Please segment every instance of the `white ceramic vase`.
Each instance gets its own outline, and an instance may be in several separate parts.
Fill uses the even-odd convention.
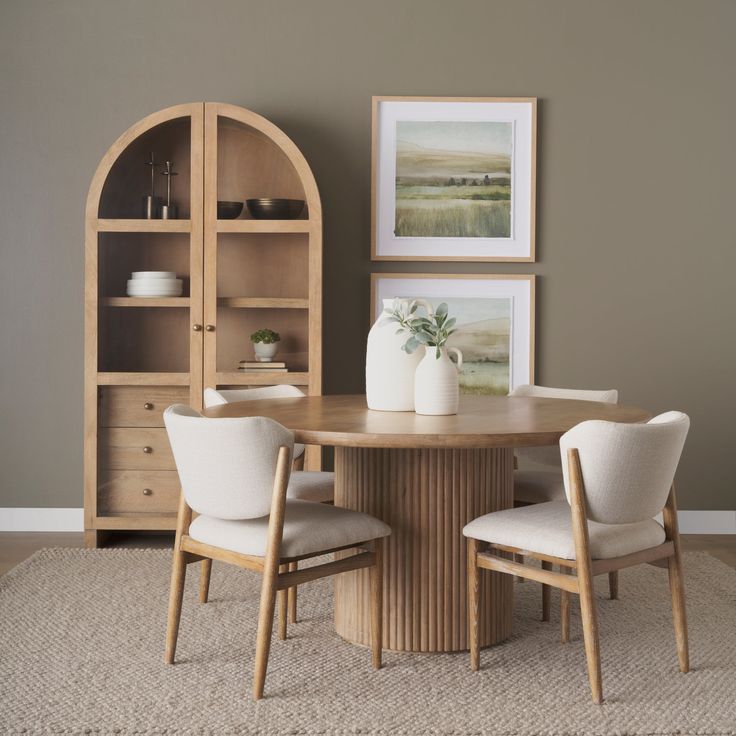
[[[384,299],[382,313],[372,327],[368,335],[366,361],[366,396],[369,409],[384,411],[414,411],[414,383],[416,369],[422,357],[419,351],[409,355],[401,348],[410,336],[406,331],[399,331],[397,323],[390,321],[389,317],[394,303],[394,299]],[[399,304],[408,313],[414,303],[423,306],[428,314],[432,313],[431,305],[423,300],[401,299]]]
[[[256,360],[259,362],[272,362],[272,361],[276,354],[278,349],[278,343],[271,343],[257,342],[253,344]]]
[[[463,357],[461,352],[455,348],[440,348],[440,358],[437,358],[437,348],[432,346],[426,346],[424,356],[416,370],[414,390],[414,401],[416,413],[426,415],[452,415],[457,413],[459,398],[459,384],[458,373],[462,367]],[[457,363],[453,363],[448,354],[449,350],[456,354]]]

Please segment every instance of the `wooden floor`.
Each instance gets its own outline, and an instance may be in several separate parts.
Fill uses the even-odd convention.
[[[42,533],[20,532],[0,532],[0,576],[38,550],[47,547],[83,547],[83,533]],[[736,569],[736,535],[682,535],[683,546],[686,551],[704,551]],[[113,539],[113,545],[134,548],[138,547],[169,548],[173,543],[173,534],[159,534],[141,533],[136,535],[132,534],[125,534]]]

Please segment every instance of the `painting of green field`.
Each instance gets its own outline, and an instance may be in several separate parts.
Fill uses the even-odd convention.
[[[513,130],[510,122],[398,121],[396,125],[396,190],[394,235],[405,237],[510,238],[511,232],[512,179],[511,172]]]
[[[449,316],[457,319],[457,331],[448,339],[448,347],[456,347],[463,353],[463,366],[459,376],[461,393],[481,395],[507,395],[510,383],[510,346],[511,298],[448,297],[444,298],[425,297],[435,310],[440,303],[447,303]]]

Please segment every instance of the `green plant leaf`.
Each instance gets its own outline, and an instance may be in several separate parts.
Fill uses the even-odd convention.
[[[435,311],[435,318],[446,318],[448,311],[448,305],[444,302],[439,305]]]

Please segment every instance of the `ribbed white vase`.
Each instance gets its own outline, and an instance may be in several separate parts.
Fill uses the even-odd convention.
[[[382,313],[372,327],[368,335],[366,361],[366,396],[369,409],[384,411],[414,411],[414,383],[416,369],[422,358],[421,353],[408,354],[401,349],[410,335],[405,331],[396,332],[400,327],[389,319],[394,299],[384,299]],[[399,300],[407,313],[412,303],[417,302],[431,314],[431,306],[424,300]]]
[[[457,413],[459,400],[459,384],[458,373],[462,366],[463,357],[461,352],[455,348],[440,348],[440,357],[437,359],[437,347],[427,346],[423,357],[416,370],[414,388],[414,403],[416,413],[426,415],[452,415]],[[453,363],[449,358],[448,351],[453,351],[457,358],[457,363]]]

